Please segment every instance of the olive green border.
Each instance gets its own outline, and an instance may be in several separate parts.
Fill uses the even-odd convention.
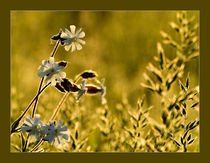
[[[19,1],[7,1],[1,4],[0,17],[1,15],[1,31],[1,60],[0,64],[1,76],[1,116],[0,120],[1,128],[1,139],[0,154],[5,162],[35,162],[39,161],[44,162],[55,162],[59,161],[72,162],[105,162],[109,161],[118,162],[138,162],[142,161],[151,162],[189,162],[205,162],[204,158],[208,160],[209,143],[208,139],[209,133],[209,117],[209,109],[207,106],[209,76],[207,75],[208,69],[207,65],[209,57],[208,54],[209,52],[207,48],[209,43],[208,35],[209,25],[209,8],[207,2],[199,0],[195,2],[196,1],[173,0],[175,1],[162,0],[132,1],[134,0],[125,1],[103,0],[105,1],[95,0],[88,0],[84,1],[80,0],[76,1],[67,0],[57,1],[46,1],[42,0],[30,1],[25,0],[23,1],[17,0]],[[10,11],[13,10],[182,10],[180,9],[196,10],[200,10],[200,41],[201,45],[200,56],[200,82],[201,102],[200,106],[201,110],[201,132],[200,139],[201,137],[200,153],[190,153],[186,154],[182,153],[167,153],[163,154],[157,153],[67,153],[69,154],[62,153],[34,154],[10,153],[9,142],[10,135],[9,132],[10,123],[9,125],[10,109]]]

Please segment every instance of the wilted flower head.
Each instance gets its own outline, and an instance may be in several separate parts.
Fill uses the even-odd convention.
[[[40,137],[43,137],[45,132],[44,131],[42,124],[42,122],[40,120],[40,115],[36,114],[34,118],[30,117],[28,117],[23,121],[23,125],[21,127],[21,131],[25,132],[23,131],[25,131],[29,133],[29,136],[34,136],[36,137],[38,141],[42,138]]]
[[[66,28],[64,33],[63,31],[60,36],[61,39],[63,40],[62,43],[65,44],[65,50],[68,51],[69,51],[71,47],[71,50],[72,52],[76,50],[81,50],[82,48],[81,44],[85,45],[85,41],[80,38],[82,38],[86,37],[85,36],[85,32],[82,31],[82,28],[78,29],[80,30],[74,31],[76,30],[76,26],[74,25],[70,25],[70,31],[67,29]]]
[[[78,92],[77,103],[79,101],[82,95],[86,93],[87,89],[85,86],[86,80],[82,80],[82,84],[80,86],[80,90]]]
[[[50,144],[55,141],[57,142],[55,143],[61,144],[65,142],[63,141],[64,139],[67,140],[69,139],[68,135],[66,134],[68,129],[67,126],[62,127],[63,121],[59,120],[61,121],[59,121],[57,127],[55,121],[50,121],[50,124],[45,126],[44,129],[45,127],[46,133],[46,137],[42,140],[48,141],[49,144],[50,142]]]
[[[45,76],[47,76],[46,80],[47,84],[49,82],[51,82],[51,85],[55,86],[56,85],[56,81],[62,82],[61,81],[63,80],[61,79],[66,77],[66,73],[65,72],[61,72],[57,70],[63,70],[67,64],[68,63],[63,61],[61,62],[54,62],[54,57],[50,57],[49,60],[44,60],[43,59],[42,64],[43,65],[39,66],[39,70],[42,70],[42,72],[40,72],[39,71],[38,76],[42,78]]]

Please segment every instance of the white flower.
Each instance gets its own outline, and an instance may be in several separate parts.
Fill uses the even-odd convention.
[[[104,83],[105,79],[102,79],[100,84],[101,92],[101,98],[102,104],[105,104],[107,102],[105,98],[106,91],[106,87],[104,87]]]
[[[74,25],[70,25],[70,31],[67,29],[64,30],[66,31],[61,33],[61,38],[66,45],[65,46],[65,50],[68,51],[69,51],[71,47],[71,51],[74,52],[76,50],[81,50],[82,48],[81,44],[85,45],[85,41],[80,38],[82,38],[86,37],[85,36],[85,32],[81,32],[82,28],[81,28],[75,32],[76,28],[76,26]]]
[[[67,126],[62,127],[63,121],[60,120],[58,123],[57,128],[55,122],[56,121],[50,121],[50,124],[45,126],[45,129],[47,133],[45,138],[43,140],[47,141],[51,144],[53,142],[60,144],[62,144],[66,142],[62,140],[65,140],[63,139],[68,140],[69,138],[67,134],[66,134],[68,129]]]
[[[54,62],[54,57],[50,57],[49,60],[44,60],[43,59],[42,64],[43,65],[39,66],[39,70],[42,70],[42,72],[40,72],[39,71],[38,76],[42,78],[45,76],[47,76],[46,80],[47,84],[49,82],[51,82],[51,85],[55,86],[56,85],[56,81],[60,81],[60,82],[63,80],[61,79],[66,77],[66,73],[64,72],[60,72],[57,70],[63,70],[65,67],[67,63],[65,62],[58,62],[60,63]]]
[[[82,80],[82,84],[80,86],[80,90],[78,92],[77,102],[80,100],[81,96],[87,92],[87,88],[85,86],[86,80]]]
[[[42,123],[40,120],[40,115],[36,114],[34,118],[30,117],[26,118],[23,122],[23,126],[22,124],[21,129],[24,133],[24,131],[29,132],[29,135],[27,136],[34,136],[36,137],[38,141],[43,137],[45,133],[43,128]]]

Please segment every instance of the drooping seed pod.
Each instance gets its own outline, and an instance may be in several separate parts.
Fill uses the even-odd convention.
[[[60,91],[64,93],[65,91],[61,86],[59,83],[56,83],[55,87]]]
[[[83,74],[82,72],[80,76],[85,79],[97,77],[98,76],[97,73],[91,70],[87,70],[89,71],[84,71]]]
[[[60,66],[66,67],[67,63],[66,61],[62,61],[57,64]]]
[[[64,78],[62,82],[61,83],[61,84],[65,90],[69,92],[70,90],[70,88],[72,85],[70,81],[68,79]]]
[[[61,29],[60,32],[57,34],[51,37],[52,40],[60,40],[61,36],[60,38],[62,31]]]
[[[87,85],[85,86],[87,89],[87,93],[90,94],[95,94],[101,91],[102,90],[98,87],[93,85]]]
[[[72,84],[72,86],[70,86],[70,91],[73,92],[77,92],[81,89],[75,84]]]

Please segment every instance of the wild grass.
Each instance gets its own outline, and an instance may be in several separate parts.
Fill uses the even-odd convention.
[[[21,32],[26,32],[27,28],[18,33],[15,28],[20,29],[17,20],[23,17],[29,22],[38,15],[44,15],[42,22],[48,18],[55,19],[49,15],[55,13],[38,13],[16,12],[12,13],[12,35],[11,53],[12,59],[11,106],[11,152],[199,152],[199,86],[198,79],[199,35],[198,31],[199,27],[197,12],[179,11],[181,12],[118,12],[102,12],[97,14],[93,12],[69,13],[61,13],[60,25],[69,17],[80,18],[83,28],[80,32],[84,31],[86,35],[84,39],[87,43],[77,50],[66,47],[77,42],[79,38],[65,35],[66,31],[56,25],[57,31],[48,36],[41,28],[33,27],[35,31],[39,29],[40,41],[46,37],[51,38],[52,46],[48,47],[48,42],[44,41],[45,45],[39,45],[43,50],[36,47],[31,52],[38,64],[32,64],[32,59],[24,60],[24,54],[30,51],[28,46],[21,55],[20,50],[21,46],[16,45]],[[141,27],[143,23],[145,32],[152,33],[155,41],[147,42],[148,38],[143,32],[138,35],[139,30],[134,27],[130,31],[126,30],[133,25]],[[146,18],[155,24],[162,23],[165,30],[149,27],[146,21],[142,22]],[[41,82],[35,81],[36,69],[43,59],[40,76]],[[88,31],[95,26],[97,20],[104,18],[104,23],[97,25],[103,30]],[[53,71],[42,76],[42,72],[46,71],[45,67],[50,65],[52,58],[53,56]],[[25,61],[27,67],[31,66],[26,73],[19,65]],[[139,56],[139,50],[141,53],[148,52],[153,54],[147,57]],[[39,57],[38,52],[49,54]],[[162,39],[155,35],[159,30]],[[26,45],[36,44],[30,40]],[[145,39],[146,43],[142,43],[141,36]],[[54,64],[61,66],[58,70]],[[135,21],[138,17],[140,19],[139,23]],[[24,82],[26,90],[22,90]],[[59,128],[59,120],[63,121]],[[86,18],[92,18],[89,23]],[[166,19],[154,20],[162,17]],[[36,118],[38,113],[41,119]],[[65,71],[66,76],[60,72]],[[32,126],[28,125],[29,120]],[[142,51],[141,48],[147,48]],[[131,23],[130,27],[127,22]]]

